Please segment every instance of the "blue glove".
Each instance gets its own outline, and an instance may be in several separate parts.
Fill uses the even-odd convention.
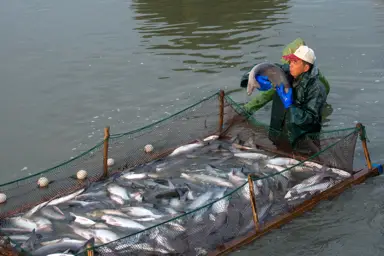
[[[293,103],[292,88],[289,88],[288,92],[286,93],[284,89],[284,84],[279,84],[281,85],[276,86],[276,91],[279,96],[281,99],[283,103],[285,108],[289,108]]]
[[[257,75],[256,77],[256,81],[260,84],[260,88],[257,89],[260,91],[267,91],[271,89],[272,87],[271,82],[269,81],[267,76],[263,76]]]

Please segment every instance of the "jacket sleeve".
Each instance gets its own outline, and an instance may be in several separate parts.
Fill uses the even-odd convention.
[[[261,92],[259,93],[251,100],[246,104],[245,103],[244,107],[249,113],[252,113],[258,110],[264,106],[269,102],[272,101],[275,90],[273,89],[269,89],[271,90]]]
[[[303,127],[310,126],[315,124],[319,124],[321,121],[322,109],[326,101],[326,94],[325,90],[323,90],[319,84],[314,84],[309,90],[307,95],[307,99],[304,99],[304,102],[300,104],[294,104],[290,107],[289,111],[291,123]]]
[[[326,90],[326,94],[328,95],[330,91],[330,85],[328,81],[323,74],[319,71],[319,79],[324,85]]]

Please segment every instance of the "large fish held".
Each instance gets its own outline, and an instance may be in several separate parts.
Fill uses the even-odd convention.
[[[262,62],[262,63],[255,65],[251,70],[248,77],[247,92],[248,95],[251,95],[254,89],[257,88],[261,88],[260,85],[255,78],[257,75],[266,76],[267,76],[273,87],[274,88],[282,83],[284,84],[285,89],[286,93],[291,86],[291,85],[285,73],[281,68],[274,64],[266,62]]]

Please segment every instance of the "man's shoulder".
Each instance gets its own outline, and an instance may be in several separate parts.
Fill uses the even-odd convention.
[[[319,90],[319,92],[326,94],[326,86],[324,82],[322,80],[320,76],[321,75],[317,75],[315,78],[315,79],[313,83],[313,87],[317,90]]]

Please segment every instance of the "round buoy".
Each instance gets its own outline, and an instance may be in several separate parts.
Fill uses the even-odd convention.
[[[147,144],[144,148],[145,152],[148,153],[152,152],[154,148],[153,147],[151,144]]]
[[[114,159],[110,158],[107,160],[107,165],[110,166],[114,165]]]
[[[79,170],[77,173],[77,179],[83,180],[84,179],[87,177],[87,172],[84,170]]]
[[[5,202],[7,198],[5,194],[4,193],[0,193],[0,204]]]
[[[39,178],[39,179],[37,183],[38,183],[39,187],[44,187],[48,186],[49,182],[47,178],[46,177],[43,177]]]

